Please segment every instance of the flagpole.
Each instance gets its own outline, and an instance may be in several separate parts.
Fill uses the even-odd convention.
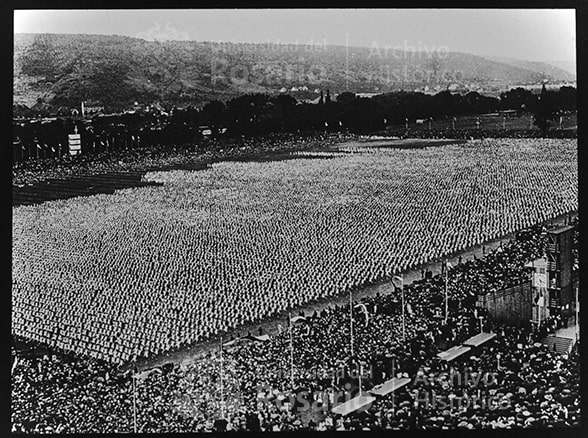
[[[224,397],[223,376],[223,339],[221,335],[220,340],[220,386],[221,398],[220,402],[221,406],[221,418],[224,419]]]
[[[575,323],[576,327],[576,341],[579,337],[579,302],[578,291],[578,287],[576,287],[576,304],[576,313],[576,319]]]
[[[361,381],[362,373],[362,367],[361,362],[358,361],[359,373],[359,396],[363,395],[362,394],[362,379]]]
[[[349,298],[350,296],[350,337],[351,357],[355,356],[354,355],[354,351],[353,326],[353,312],[352,295],[352,291],[350,288]]]
[[[136,367],[134,367],[132,376],[133,390],[133,422],[134,432],[136,435],[137,431],[137,421],[136,400],[136,380],[135,371]]]
[[[395,401],[394,399],[395,395],[395,391],[392,391],[392,416],[394,419],[395,413]],[[393,356],[392,361],[392,382],[395,377],[394,358]]]
[[[448,260],[446,257],[445,274],[445,318],[444,322],[446,326],[448,319]]]
[[[294,377],[293,358],[293,344],[292,327],[292,323],[291,312],[289,312],[289,321],[290,353],[290,373],[292,389],[294,389]]]
[[[405,341],[405,308],[404,291],[403,276],[401,273],[400,277],[401,281],[401,288],[402,308],[402,325],[403,341]]]

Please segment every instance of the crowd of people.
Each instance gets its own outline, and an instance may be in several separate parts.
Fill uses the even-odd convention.
[[[534,129],[523,130],[519,129],[478,129],[474,128],[442,129],[437,128],[427,129],[425,128],[408,130],[400,128],[389,129],[384,132],[388,135],[393,135],[402,138],[412,138],[463,139],[467,140],[495,138],[507,139],[524,138],[543,138],[570,139],[577,138],[577,130],[570,129],[554,130],[549,131],[546,135]]]
[[[28,185],[54,178],[64,179],[71,177],[118,171],[143,171],[161,168],[171,168],[195,162],[211,162],[226,159],[240,159],[254,155],[270,152],[299,150],[332,144],[345,136],[330,136],[322,133],[312,135],[272,134],[267,136],[213,139],[202,139],[197,143],[178,145],[145,145],[140,148],[120,148],[73,156],[67,155],[13,162],[12,185]]]
[[[351,414],[342,421],[342,430],[360,429],[377,430],[392,428],[437,429],[490,429],[576,426],[580,424],[579,371],[579,352],[576,348],[568,358],[548,350],[545,345],[532,341],[529,329],[491,325],[491,329],[497,333],[495,340],[463,358],[448,365],[436,360],[427,361],[420,367],[411,383],[395,393],[379,399],[367,411]]]
[[[91,358],[67,358],[57,353],[41,358],[16,357],[12,377],[12,423],[14,432],[128,432],[134,430],[134,411],[138,432],[194,432],[244,430],[251,431],[494,428],[569,426],[579,425],[579,357],[576,349],[568,358],[547,350],[528,326],[512,327],[496,323],[461,292],[473,281],[492,277],[497,287],[509,284],[503,271],[524,269],[525,263],[546,248],[541,233],[545,227],[535,226],[519,234],[517,238],[490,252],[479,263],[458,265],[448,270],[449,314],[444,316],[444,274],[430,275],[404,286],[405,313],[402,318],[400,287],[394,287],[389,294],[379,294],[353,302],[353,317],[349,305],[340,305],[285,321],[283,327],[264,342],[242,335],[190,361],[162,366],[137,375],[134,391],[131,372]],[[360,386],[365,391],[394,376],[410,377],[410,384],[377,400],[369,408],[345,417],[331,412],[333,405],[358,393]],[[436,360],[436,354],[479,333],[493,331],[497,337],[476,350],[449,364]],[[501,260],[490,274],[484,262],[497,257]],[[361,382],[352,372],[359,369],[361,363],[364,371]],[[312,408],[301,406],[303,398],[313,402]],[[353,320],[353,338],[351,334],[351,316]]]
[[[391,279],[395,274],[577,209],[577,173],[574,143],[547,139],[530,143],[524,140],[473,143],[415,150],[392,150],[335,157],[329,160],[311,159],[264,162],[217,162],[210,170],[194,172],[177,171],[147,173],[146,179],[164,183],[157,187],[125,189],[112,195],[99,195],[13,208],[13,334],[65,350],[119,363],[176,350],[319,299],[341,295],[361,287]],[[460,289],[465,296],[488,292],[525,275],[516,268],[508,268],[500,254],[476,268],[490,272]],[[490,274],[495,265],[501,268],[500,274]]]

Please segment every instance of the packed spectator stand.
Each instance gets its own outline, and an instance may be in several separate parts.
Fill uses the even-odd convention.
[[[497,324],[472,305],[466,285],[491,283],[494,287],[504,287],[514,280],[506,272],[528,275],[524,264],[542,252],[545,244],[540,227],[534,227],[486,256],[449,269],[450,312],[446,325],[439,315],[443,295],[444,275],[431,275],[406,286],[405,295],[410,311],[406,313],[406,342],[401,341],[400,291],[363,299],[370,319],[355,311],[354,357],[350,353],[349,306],[340,306],[301,318],[293,325],[291,339],[288,330],[270,336],[268,342],[241,341],[216,349],[188,363],[170,364],[154,370],[137,382],[136,402],[138,430],[142,432],[173,432],[229,430],[269,431],[306,430],[351,430],[473,428],[497,429],[520,427],[570,426],[579,424],[579,355],[575,349],[568,358],[547,350],[529,326],[511,327]],[[54,352],[43,358],[18,357],[13,368],[13,432],[128,432],[133,430],[131,371],[88,358],[66,357]],[[361,362],[371,369],[362,382],[365,390],[390,378],[392,374],[411,378],[411,383],[398,391],[378,399],[369,409],[346,416],[331,414],[332,403],[343,393],[358,394],[358,380],[350,373]],[[436,354],[480,332],[478,319],[484,316],[482,329],[498,336],[463,359],[447,364],[436,360]],[[305,410],[286,401],[292,393],[308,392],[308,400],[322,400],[317,409]],[[291,341],[293,346],[294,382],[291,381],[289,357],[285,354]]]

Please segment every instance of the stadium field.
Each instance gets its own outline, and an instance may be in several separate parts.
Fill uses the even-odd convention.
[[[117,363],[179,349],[316,299],[338,296],[430,261],[577,209],[577,140],[546,139],[491,139],[419,149],[364,148],[360,151],[306,152],[291,160],[260,162],[223,162],[201,171],[148,172],[143,180],[163,185],[129,188],[106,194],[59,200],[13,208],[13,334],[68,351]],[[333,159],[317,159],[328,153]]]

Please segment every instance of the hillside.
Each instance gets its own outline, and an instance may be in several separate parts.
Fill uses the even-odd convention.
[[[571,63],[563,64],[559,66],[554,63],[535,62],[512,59],[513,58],[491,57],[485,57],[488,59],[497,62],[502,63],[516,67],[521,68],[555,78],[559,78],[564,81],[569,81],[571,82],[576,80],[576,75],[570,71]],[[575,69],[575,64],[573,68]]]
[[[428,88],[442,90],[453,84],[461,89],[476,87],[495,90],[513,84],[537,83],[543,79],[558,81],[568,80],[568,74],[557,68],[542,71],[521,65],[512,65],[462,53],[442,53],[435,57],[419,52],[378,53],[368,48],[347,48],[340,46],[320,46],[310,50],[305,46],[267,46],[263,44],[225,44],[184,41],[162,43],[121,36],[42,34],[16,34],[14,42],[14,102],[31,107],[78,107],[81,100],[92,101],[111,108],[127,108],[135,102],[145,103],[160,101],[175,105],[198,105],[213,99],[225,100],[246,93],[257,92],[278,93],[280,89],[305,86],[308,90],[292,93],[296,98],[316,98],[313,90],[329,88],[333,94],[345,91],[374,93]]]

